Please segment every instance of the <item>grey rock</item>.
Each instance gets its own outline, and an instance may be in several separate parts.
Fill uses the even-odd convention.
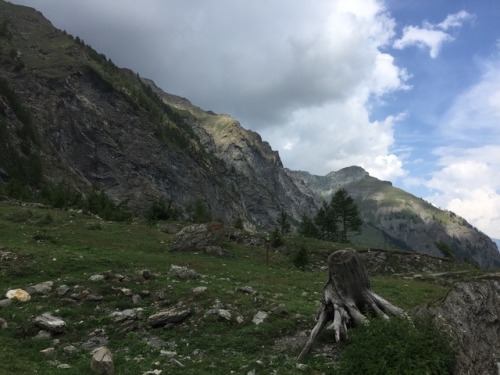
[[[437,324],[450,333],[456,342],[458,349],[458,353],[455,364],[454,375],[466,375],[471,374],[484,375],[497,374],[497,362],[500,357],[500,276],[498,274],[490,278],[459,283],[450,291],[444,301],[437,305],[429,308]]]
[[[0,300],[0,308],[2,308],[8,306],[12,303],[12,300],[10,299],[4,299]]]
[[[108,342],[107,338],[100,336],[95,336],[88,339],[84,342],[81,345],[83,349],[87,351],[91,351],[99,347],[100,347],[104,346],[108,344]]]
[[[214,309],[210,309],[206,311],[205,315],[216,315],[221,318],[225,320],[231,320],[232,315],[231,315],[230,311],[229,311],[225,309],[220,309],[216,308]]]
[[[88,301],[98,302],[103,300],[105,298],[102,295],[90,294],[85,298]]]
[[[70,287],[66,285],[60,285],[56,290],[58,297],[62,297],[66,295],[66,294],[70,289]]]
[[[204,294],[207,290],[208,288],[205,286],[200,286],[198,287],[194,287],[192,291],[194,295],[200,295]]]
[[[170,272],[170,276],[175,277],[181,279],[194,279],[198,277],[198,276],[197,272],[193,270],[186,267],[182,266],[171,265]]]
[[[173,307],[169,309],[162,310],[148,317],[147,322],[153,327],[160,327],[165,325],[169,323],[179,323],[183,321],[187,318],[193,313],[192,309],[181,306],[176,306],[178,307]]]
[[[34,323],[39,327],[50,332],[55,333],[60,333],[65,332],[66,328],[66,322],[60,318],[56,317],[49,313],[45,313],[39,316],[34,319]]]
[[[34,338],[34,339],[43,341],[44,340],[50,340],[52,337],[52,335],[49,331],[45,330],[40,330]]]
[[[236,291],[239,292],[246,294],[253,294],[257,292],[253,287],[249,286],[241,286],[236,288]]]
[[[53,285],[53,281],[46,281],[26,288],[26,291],[30,294],[34,295],[32,294],[48,295],[52,290]]]
[[[92,353],[92,357],[91,359],[90,366],[93,372],[97,374],[108,375],[114,375],[114,370],[113,357],[111,351],[106,347],[100,347],[95,349]]]
[[[78,350],[74,345],[67,345],[63,347],[63,353],[67,355],[72,355],[79,351]]]
[[[224,249],[220,246],[205,246],[203,250],[208,255],[219,257],[232,257],[233,254],[228,250]]]
[[[190,225],[185,227],[175,235],[172,243],[170,247],[170,251],[204,251],[207,246],[221,246],[225,237],[225,231],[223,225],[217,222],[212,223],[196,224]]]
[[[268,316],[268,314],[266,312],[262,311],[258,311],[253,318],[252,321],[257,326],[264,322],[264,321]]]

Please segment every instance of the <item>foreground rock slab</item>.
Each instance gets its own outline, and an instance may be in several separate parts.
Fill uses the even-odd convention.
[[[466,375],[470,374],[481,375],[500,374],[500,274],[489,278],[459,283],[449,292],[445,300],[438,305],[430,308],[436,322],[451,334],[455,340],[458,348],[454,372],[455,375]]]
[[[97,374],[110,375],[114,375],[114,370],[113,357],[111,351],[106,347],[100,347],[95,349],[92,353],[92,357],[90,366],[92,370]]]
[[[180,307],[175,307],[159,311],[159,312],[148,317],[148,323],[153,327],[159,327],[164,326],[169,323],[179,323],[183,321],[191,315],[193,311],[189,308],[186,308],[182,306],[178,306]]]
[[[50,332],[55,333],[63,333],[66,329],[66,325],[65,321],[60,318],[56,317],[49,313],[45,313],[39,316],[34,319],[34,323],[39,327]]]

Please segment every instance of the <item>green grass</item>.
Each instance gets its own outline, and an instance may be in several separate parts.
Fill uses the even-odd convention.
[[[277,250],[228,243],[225,247],[234,254],[232,258],[215,258],[199,253],[172,253],[167,250],[172,236],[145,222],[119,223],[108,222],[74,211],[51,210],[35,205],[27,206],[5,201],[0,203],[0,252],[12,254],[0,262],[0,293],[50,280],[54,282],[54,290],[47,296],[34,295],[28,303],[15,303],[0,309],[0,317],[8,321],[8,328],[0,331],[0,374],[76,374],[89,373],[90,354],[81,348],[81,343],[97,330],[104,330],[109,341],[108,346],[112,350],[117,374],[140,374],[152,369],[163,369],[164,373],[196,374],[246,373],[254,369],[259,373],[299,374],[331,373],[331,358],[314,354],[307,360],[308,370],[297,370],[295,359],[301,349],[276,350],[274,344],[277,339],[292,336],[314,326],[313,316],[320,301],[327,272],[308,269],[302,271],[293,266],[293,256],[300,246],[305,246],[313,263],[325,264],[328,254],[342,246],[317,240],[287,237],[285,246]],[[443,297],[448,289],[429,280],[411,280],[400,277],[376,276],[371,278],[374,292],[409,311]],[[182,303],[194,309],[193,315],[184,322],[169,329],[149,327],[145,318],[163,308],[154,297],[162,291],[171,305]],[[67,322],[67,332],[57,337],[58,342],[34,340],[38,330],[33,323],[34,317],[49,310]],[[122,332],[123,327],[108,317],[111,312],[136,307],[143,308],[142,317],[131,332]],[[101,302],[86,301],[72,302],[67,298],[58,298],[55,289],[64,284],[70,287],[68,294],[78,293],[103,295]],[[202,276],[193,280],[177,280],[168,275],[171,264],[186,266],[197,271]],[[204,313],[218,301],[233,315],[230,322]],[[271,312],[267,320],[257,327],[252,322],[252,318],[259,310]],[[94,274],[127,276],[122,282],[112,277],[100,282],[88,280]],[[173,365],[168,357],[161,355],[161,350],[176,351],[176,358],[184,367]],[[257,290],[256,296],[236,292],[237,287],[248,285]],[[130,296],[122,294],[123,287],[142,297],[138,304],[133,304]],[[161,338],[163,345],[159,348],[149,346],[146,341],[153,337]],[[147,268],[157,277],[144,281],[138,273]],[[191,291],[198,286],[207,286],[207,292],[197,297]],[[69,355],[62,350],[67,344],[77,347],[77,353]],[[54,356],[48,357],[39,351],[48,347],[55,347]],[[48,361],[70,364],[71,369],[58,369]],[[324,333],[324,341],[333,342],[328,333]],[[242,324],[236,321],[239,316],[243,318]]]

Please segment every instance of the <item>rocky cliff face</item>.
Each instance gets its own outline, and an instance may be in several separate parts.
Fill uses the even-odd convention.
[[[305,172],[299,172],[287,171],[297,179],[301,179],[309,189],[313,191],[317,200],[330,199],[331,195],[339,188],[344,188],[356,200],[365,224],[364,229],[365,234],[372,233],[367,237],[360,237],[355,240],[363,242],[368,239],[367,244],[382,247],[393,246],[439,257],[446,256],[452,256],[457,259],[470,261],[482,267],[490,268],[500,266],[500,254],[496,245],[489,237],[472,226],[464,219],[451,212],[438,209],[427,202],[393,186],[390,182],[382,181],[372,177],[360,167],[351,167],[323,176],[315,176]]]
[[[245,130],[231,117],[203,111],[193,106],[185,99],[163,93],[151,81],[143,80],[129,70],[121,69],[80,41],[56,29],[39,13],[29,8],[16,6],[0,1],[0,23],[2,30],[0,37],[0,77],[30,117],[31,138],[23,134],[24,125],[12,102],[0,95],[1,126],[8,141],[8,158],[0,158],[0,176],[5,184],[16,176],[16,166],[9,164],[10,155],[28,162],[33,156],[39,163],[40,179],[53,184],[63,182],[86,194],[93,186],[103,190],[117,202],[123,202],[135,209],[144,210],[156,199],[166,199],[185,212],[190,205],[200,201],[214,218],[231,225],[239,216],[248,228],[269,228],[274,225],[279,212],[284,209],[297,220],[302,213],[311,213],[315,206],[314,201],[300,192],[283,169],[279,156],[258,134]]]
[[[500,312],[500,275],[495,275],[488,278],[467,282],[458,283],[448,294],[444,301],[427,309],[434,317],[436,323],[445,329],[453,339],[458,353],[456,358],[454,375],[466,375],[470,374],[485,375],[497,374],[500,369],[500,324],[499,320]]]

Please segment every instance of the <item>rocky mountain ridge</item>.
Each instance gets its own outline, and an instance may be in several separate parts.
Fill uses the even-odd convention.
[[[370,176],[362,167],[348,167],[336,172],[332,172],[324,176],[315,176],[305,172],[287,171],[297,179],[302,179],[307,187],[313,192],[317,200],[329,200],[332,194],[339,188],[344,188],[357,203],[364,221],[364,232],[372,232],[367,244],[373,246],[378,242],[379,247],[391,246],[434,256],[443,257],[451,257],[462,260],[470,261],[483,267],[500,267],[500,255],[496,244],[487,236],[469,224],[466,220],[450,211],[442,211],[424,200],[395,187],[389,181],[382,181]],[[361,237],[355,240],[363,242],[365,238]]]
[[[116,202],[124,204],[142,213],[153,203],[159,200],[169,201],[185,218],[196,204],[207,210],[211,217],[231,226],[240,218],[245,228],[251,230],[274,229],[281,211],[286,211],[295,224],[304,216],[312,216],[321,200],[341,186],[356,198],[365,219],[365,232],[372,238],[377,237],[396,246],[432,255],[443,256],[443,250],[436,247],[437,242],[445,244],[455,257],[472,261],[484,267],[500,266],[500,256],[489,239],[462,219],[436,209],[416,198],[370,176],[360,168],[353,167],[321,177],[285,170],[277,152],[255,132],[245,129],[233,118],[200,109],[185,99],[164,92],[150,80],[144,79],[128,69],[121,69],[82,41],[54,28],[40,13],[30,8],[13,5],[0,0],[0,136],[3,142],[0,146],[0,187],[16,182],[41,189],[44,184],[52,185],[65,184],[84,195],[96,188],[103,191]]]

